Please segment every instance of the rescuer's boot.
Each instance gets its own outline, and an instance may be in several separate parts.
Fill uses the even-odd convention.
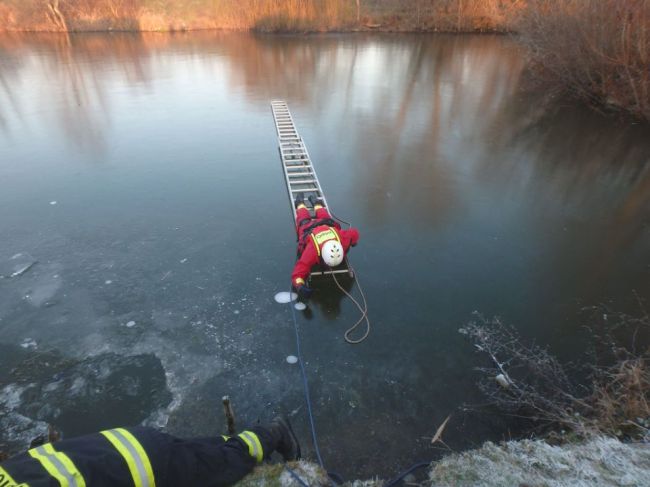
[[[285,461],[297,460],[301,458],[301,454],[300,445],[297,438],[294,433],[287,417],[277,416],[269,425],[269,430],[276,444],[275,449],[278,453],[280,453]]]
[[[298,192],[296,195],[294,202],[295,206],[295,208],[298,208],[299,205],[304,205],[304,193],[302,192]]]
[[[310,195],[308,198],[314,208],[315,207],[318,205],[318,206],[323,207],[325,206],[323,201],[322,199],[317,197],[314,195]]]

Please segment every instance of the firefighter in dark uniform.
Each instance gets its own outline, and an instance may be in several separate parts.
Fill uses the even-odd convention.
[[[316,264],[321,262],[329,267],[335,267],[341,263],[349,249],[357,244],[359,237],[358,229],[352,228],[345,230],[340,228],[340,224],[332,219],[323,201],[311,195],[308,198],[315,211],[315,218],[312,218],[304,202],[304,193],[298,193],[295,200],[296,214],[296,228],[298,235],[298,254],[299,258],[295,265],[291,278],[293,287],[303,299],[307,299],[311,294],[312,290],[306,284],[306,280],[309,276],[312,268]]]
[[[266,427],[256,426],[235,436],[186,439],[180,439],[148,427],[119,428],[39,446],[9,459],[0,464],[0,487],[182,487],[187,486],[198,487],[227,486],[233,484],[252,471],[255,465],[270,456],[273,451],[278,451],[286,461],[296,459],[300,457],[300,447],[288,421],[282,418],[276,418]]]

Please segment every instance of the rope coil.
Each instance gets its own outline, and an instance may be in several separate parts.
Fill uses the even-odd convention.
[[[356,283],[362,298],[363,306],[349,293],[341,286],[334,273],[331,274],[338,288],[354,303],[361,313],[361,316],[354,325],[347,330],[344,334],[344,338],[347,343],[354,344],[358,344],[364,341],[368,336],[370,332],[371,326],[368,316],[368,308],[366,299],[356,273],[350,265],[350,268],[354,274]],[[360,338],[356,339],[350,338],[351,333],[365,320],[366,324],[366,331]]]

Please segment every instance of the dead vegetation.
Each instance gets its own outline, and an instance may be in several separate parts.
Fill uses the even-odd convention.
[[[646,343],[650,334],[650,319],[647,313],[638,318],[594,308],[593,315],[600,315],[600,325],[589,330],[594,342],[589,364],[579,366],[572,364],[564,365],[542,347],[525,344],[516,332],[498,319],[487,320],[479,316],[459,331],[469,337],[478,351],[489,357],[492,365],[478,368],[481,375],[479,387],[493,405],[511,415],[530,420],[547,432],[570,432],[583,439],[601,434],[615,436],[621,439],[650,438],[650,348],[637,349],[639,337]]]
[[[412,31],[416,30],[458,32],[493,31],[504,32],[512,29],[514,19],[526,4],[526,0],[184,0],[180,1],[160,0],[4,0],[0,8],[0,30],[74,31],[137,30],[162,30],[220,29],[255,30],[271,32],[290,31],[294,32],[375,29],[394,31]]]
[[[650,120],[650,0],[528,0],[528,6],[517,22],[518,40],[526,46],[530,57],[530,67],[533,75],[543,89],[580,98],[599,108],[611,108],[628,112],[639,118]]]

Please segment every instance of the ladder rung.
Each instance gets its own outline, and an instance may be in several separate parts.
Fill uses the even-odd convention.
[[[290,180],[290,184],[302,184],[314,183],[318,182],[314,179],[307,179],[305,180]]]
[[[314,187],[315,188],[303,188],[291,189],[292,194],[293,193],[302,192],[317,192],[319,191],[318,188]]]

